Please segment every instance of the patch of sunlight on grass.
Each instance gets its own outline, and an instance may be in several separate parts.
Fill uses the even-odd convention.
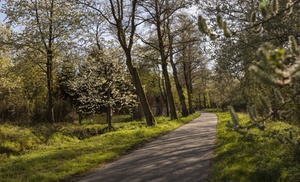
[[[144,122],[137,121],[131,122],[116,123],[115,126],[116,130],[112,132],[108,132],[81,140],[76,139],[72,133],[74,133],[79,129],[75,127],[60,127],[51,129],[55,132],[46,132],[48,136],[45,136],[45,141],[48,141],[48,146],[39,148],[23,155],[14,155],[3,157],[4,160],[0,162],[0,176],[1,182],[10,181],[35,182],[65,181],[71,178],[72,176],[89,171],[95,168],[117,159],[120,155],[124,154],[157,136],[159,136],[175,129],[199,116],[199,112],[187,117],[171,121],[166,117],[162,117],[158,118],[158,124],[153,127],[146,127]],[[87,125],[80,126],[79,124],[80,131],[91,130]],[[103,125],[95,124],[91,124],[100,129]],[[65,135],[64,133],[69,133],[69,135]],[[45,127],[43,130],[47,131]],[[36,132],[40,134],[43,132]]]
[[[283,145],[274,137],[282,132],[286,132],[292,129],[298,132],[300,131],[298,127],[281,122],[266,122],[267,127],[265,131],[261,131],[257,129],[251,129],[249,133],[245,136],[242,136],[226,126],[227,120],[230,120],[230,115],[226,112],[217,112],[218,118],[218,125],[217,130],[216,145],[214,153],[214,157],[211,176],[211,181],[246,181],[244,182],[253,181],[257,182],[274,181],[293,181],[296,179],[300,179],[300,155],[289,145]],[[244,124],[250,120],[246,114],[238,114],[241,121]]]

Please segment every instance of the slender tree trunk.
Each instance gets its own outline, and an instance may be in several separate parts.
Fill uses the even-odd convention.
[[[164,81],[159,79],[159,87],[161,95],[162,98],[165,103],[166,111],[166,115],[169,116],[169,112],[168,101],[166,95],[165,86],[164,85]]]
[[[204,91],[203,95],[204,107],[205,110],[207,108],[206,99],[206,93]]]
[[[132,48],[134,43],[134,39],[136,27],[137,26],[135,22],[136,16],[137,5],[138,1],[136,0],[132,0],[131,3],[131,7],[130,22],[124,23],[128,25],[123,26],[124,14],[124,9],[123,1],[118,1],[115,3],[114,1],[110,0],[110,7],[115,23],[112,23],[103,13],[102,15],[110,24],[116,27],[118,40],[126,56],[126,64],[132,77],[134,86],[135,86],[143,111],[147,124],[147,126],[152,126],[156,124],[156,122],[151,110],[146,96],[137,70],[133,65],[131,53]],[[129,26],[130,24],[130,29],[126,29],[123,27]],[[126,32],[127,30],[128,32],[127,33],[129,33],[129,37],[126,36]]]
[[[167,64],[165,59],[164,63],[162,63],[162,68],[165,79],[165,83],[167,96],[170,109],[171,120],[177,119],[177,115],[174,101],[170,79],[168,73]]]
[[[47,74],[47,80],[48,98],[48,119],[50,123],[54,123],[54,117],[53,100],[53,86],[52,79],[53,81],[52,73],[53,65],[52,67],[53,62],[52,64],[53,57],[52,56],[52,52],[53,51],[49,50],[47,52],[47,70],[46,76]]]
[[[193,107],[192,98],[193,93],[192,95],[192,89],[190,89],[192,88],[188,89],[188,97],[189,95],[188,99],[189,109],[190,114],[193,114],[195,111]]]
[[[170,26],[170,17],[168,14],[167,23],[167,29],[168,33],[169,47],[170,60],[171,66],[173,70],[173,75],[176,87],[176,88],[179,98],[181,106],[181,112],[184,117],[188,116],[189,114],[186,104],[185,99],[185,97],[183,93],[182,87],[179,81],[176,65],[174,62],[173,57],[173,37],[171,33]],[[166,3],[167,7],[169,4],[169,3],[167,0]]]
[[[167,94],[169,104],[170,108],[171,120],[177,119],[177,115],[175,105],[173,96],[172,91],[171,83],[168,72],[167,63],[167,56],[165,53],[165,48],[163,40],[163,36],[161,28],[162,28],[162,22],[160,18],[161,13],[160,11],[159,4],[158,0],[155,1],[156,20],[157,35],[159,44],[159,50],[161,58],[161,63],[163,74],[165,79],[165,83]]]
[[[173,70],[173,74],[174,78],[177,91],[181,105],[181,110],[182,116],[186,117],[186,116],[190,115],[189,114],[186,104],[185,100],[185,96],[184,96],[182,87],[179,81],[177,70],[176,66],[173,59],[173,50],[174,49],[170,48],[170,62]]]
[[[201,111],[202,107],[201,94],[198,95],[199,99],[199,108]]]
[[[113,128],[112,123],[112,109],[110,105],[110,103],[107,107],[107,117],[108,129],[111,130]]]
[[[166,109],[166,116],[169,117],[170,115],[169,103],[168,99],[167,94],[165,83],[164,79],[162,84],[163,86],[163,93],[162,93],[164,96],[165,105]]]
[[[170,114],[169,104],[168,100],[166,88],[164,78],[162,81],[163,90],[162,94],[165,96],[163,97],[166,105],[166,116],[168,116],[169,118]]]
[[[183,62],[184,74],[185,81],[188,97],[189,112],[190,114],[194,113],[194,111],[192,103],[192,95],[191,78],[191,73],[188,72],[192,71],[190,69],[189,61],[184,60]]]
[[[108,101],[107,110],[107,119],[108,129],[111,130],[113,128],[112,123],[112,108],[109,102],[111,98],[111,88],[109,87],[107,91],[107,103]],[[106,72],[107,72],[106,68],[105,71]]]
[[[39,22],[38,16],[38,12],[36,12],[37,19],[39,26],[42,39],[44,46],[47,51],[46,50],[47,56],[46,54],[47,60],[46,67],[47,67],[46,71],[47,79],[48,99],[48,119],[50,123],[54,123],[55,121],[54,117],[53,98],[53,60],[54,56],[53,54],[52,45],[54,40],[53,33],[53,19],[54,4],[54,0],[52,0],[51,3],[50,18],[49,29],[48,42],[48,46],[42,34],[41,25]]]

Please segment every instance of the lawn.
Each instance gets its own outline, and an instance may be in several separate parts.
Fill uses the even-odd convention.
[[[231,129],[226,126],[227,122],[231,118],[227,112],[217,112],[218,118],[218,122],[216,142],[212,171],[211,176],[211,181],[220,182],[232,181],[243,182],[277,182],[281,181],[296,182],[300,181],[300,155],[299,150],[289,144],[281,144],[276,137],[277,135],[288,136],[288,132],[292,129],[296,133],[300,133],[299,127],[290,125],[282,122],[267,122],[265,131],[260,131],[257,129],[253,129],[245,136],[237,133],[232,129]],[[250,120],[246,114],[239,114],[242,124]],[[297,134],[296,137],[300,138]]]
[[[170,121],[165,117],[157,117],[157,126],[151,127],[145,127],[145,121],[120,122],[114,124],[115,130],[111,132],[107,132],[105,124],[88,124],[86,123],[81,125],[67,124],[32,126],[17,126],[10,124],[0,125],[0,176],[1,182],[11,181],[18,182],[27,182],[68,181],[83,174],[87,174],[100,167],[110,162],[140,146],[152,139],[175,129],[189,122],[200,115],[198,112],[188,117]]]

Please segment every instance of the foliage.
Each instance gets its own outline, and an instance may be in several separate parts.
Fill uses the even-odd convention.
[[[276,110],[272,109],[270,102],[265,98],[261,96],[260,99],[263,106],[263,112],[265,116],[259,117],[257,116],[257,112],[255,106],[248,107],[248,111],[252,125],[247,127],[243,133],[247,133],[249,129],[254,126],[262,130],[266,129],[265,128],[265,123],[271,116],[281,114],[286,116],[288,111],[284,110],[284,106],[296,98],[300,93],[299,89],[296,88],[295,92],[287,98],[283,97],[279,89],[287,85],[291,85],[296,83],[299,79],[300,67],[300,55],[299,48],[297,44],[296,40],[293,36],[289,36],[289,47],[288,51],[283,48],[275,48],[272,44],[268,43],[264,43],[258,50],[257,56],[259,61],[255,64],[250,67],[250,69],[258,78],[261,82],[269,86],[274,87],[274,95],[276,99],[279,106]],[[233,126],[235,130],[241,132],[240,128],[244,128],[239,125],[238,119],[235,117],[234,110],[230,107],[230,112],[232,115]],[[285,137],[286,141],[291,144],[299,148],[300,148],[300,143],[297,141],[292,141],[293,137],[291,132],[290,137]],[[272,16],[276,16],[278,12],[278,2],[274,0],[271,6],[271,13],[276,14]],[[266,4],[265,4],[259,8],[261,8],[263,17],[266,19],[270,18],[268,14],[264,14],[266,10],[265,11]],[[255,23],[256,19],[252,17],[253,23]],[[284,143],[282,138],[278,137],[278,139]]]
[[[91,57],[82,65],[77,76],[73,80],[69,80],[68,85],[68,91],[70,95],[74,97],[77,101],[77,105],[80,113],[88,115],[101,113],[101,106],[107,108],[107,113],[109,109],[113,109],[113,111],[124,109],[124,108],[131,109],[136,105],[137,99],[136,95],[134,93],[133,85],[129,76],[124,67],[116,50],[112,51],[104,51],[101,53],[97,53],[95,58]]]
[[[249,59],[247,51],[231,51],[234,55],[235,60],[242,58],[250,61],[245,63],[237,61],[242,64],[242,77],[248,78],[254,77],[259,86],[261,95],[256,93],[259,102],[252,103],[248,101],[248,105],[247,110],[250,116],[250,122],[244,125],[241,124],[232,106],[228,108],[233,120],[227,125],[236,131],[242,134],[248,134],[249,130],[255,127],[261,130],[265,130],[265,122],[270,119],[287,118],[292,114],[294,119],[297,115],[295,111],[299,109],[298,104],[294,102],[300,93],[298,85],[300,69],[299,48],[297,44],[297,39],[293,35],[298,36],[294,29],[300,22],[295,20],[298,18],[293,18],[293,14],[297,14],[299,12],[294,8],[299,6],[299,1],[292,1],[280,2],[276,0],[269,1],[261,1],[258,8],[247,9],[244,14],[250,13],[252,15],[247,17],[250,19],[250,23],[243,29],[238,28],[232,35],[237,34],[236,41],[232,41],[234,46],[239,44],[251,46],[256,50],[257,54],[250,53]],[[204,18],[199,17],[198,25],[201,32],[211,36],[211,31],[208,27]],[[220,16],[220,8],[219,6],[217,21],[220,29],[225,28],[222,16]],[[299,148],[300,143],[296,141],[292,141],[292,135],[289,137],[285,137],[286,141]],[[294,85],[296,88],[294,92],[289,91]],[[219,66],[228,66],[226,63]],[[226,30],[224,30],[224,35],[226,38]],[[260,36],[255,38],[253,34]],[[253,38],[258,41],[252,41]],[[277,137],[282,141],[284,139]],[[231,58],[226,58],[231,61]],[[264,84],[266,86],[260,87]],[[272,97],[271,100],[267,98]]]
[[[89,171],[116,159],[121,155],[130,151],[155,137],[159,136],[176,128],[190,121],[199,115],[199,113],[197,113],[188,117],[170,121],[165,117],[157,118],[158,124],[153,127],[146,127],[143,121],[137,122],[135,121],[115,124],[115,131],[82,140],[77,140],[69,135],[55,133],[50,137],[52,141],[57,141],[58,137],[61,143],[57,143],[53,146],[50,141],[49,146],[44,146],[39,149],[30,151],[28,154],[7,157],[6,155],[0,155],[1,160],[0,167],[0,177],[2,181],[55,181],[70,180],[71,177]],[[41,134],[45,132],[43,130],[47,130],[48,126],[43,126],[39,133]],[[64,131],[71,131],[76,128],[69,127],[65,127]],[[34,131],[39,131],[35,127]]]
[[[283,135],[292,129],[296,133],[300,133],[300,128],[296,126],[287,124],[279,121],[275,122],[266,123],[266,127],[265,131],[261,131],[257,128],[249,131],[248,135],[244,136],[232,131],[232,129],[227,127],[228,122],[231,118],[229,113],[225,112],[218,112],[217,115],[219,120],[217,130],[216,147],[214,153],[214,158],[211,175],[212,181],[255,181],[260,182],[269,181],[297,181],[300,176],[300,155],[293,150],[291,145],[281,145],[279,141],[276,138],[277,135]],[[241,124],[246,124],[249,119],[248,115],[237,113]]]
[[[53,94],[54,80],[53,78],[56,72],[55,68],[60,61],[59,58],[63,50],[68,50],[74,39],[73,34],[79,27],[80,22],[79,17],[80,15],[76,5],[65,1],[53,1],[55,0],[47,1],[30,1],[10,0],[6,0],[2,7],[1,11],[7,15],[7,20],[6,25],[15,29],[13,36],[5,42],[5,44],[12,45],[22,56],[28,59],[25,61],[30,61],[37,65],[46,75],[46,77],[44,77],[48,93],[47,97],[48,113],[47,118],[49,122],[53,123],[55,120],[54,114]]]

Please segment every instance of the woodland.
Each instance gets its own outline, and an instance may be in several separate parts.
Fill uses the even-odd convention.
[[[183,124],[197,116],[197,111],[207,109],[229,113],[227,121],[220,122],[217,146],[222,144],[222,134],[226,130],[240,137],[254,137],[259,132],[258,138],[266,136],[279,145],[288,146],[288,152],[282,155],[293,156],[293,165],[300,166],[300,142],[299,138],[300,102],[300,0],[251,0],[213,1],[163,0],[107,0],[103,1],[89,0],[3,0],[0,12],[6,16],[0,25],[0,160],[6,161],[5,165],[31,158],[31,151],[38,151],[48,147],[52,151],[56,147],[61,147],[87,139],[91,143],[94,137],[107,133],[135,127],[145,127],[145,140],[149,140],[157,129],[162,134],[179,126],[171,121]],[[89,167],[58,176],[29,176],[27,181],[58,181],[90,169]],[[300,177],[300,170],[284,173],[273,181],[281,179],[288,181]],[[5,179],[13,169],[7,169],[7,175],[2,171],[5,167],[0,165],[0,178]],[[268,129],[268,123],[279,128],[271,132]],[[215,177],[216,181],[239,179]],[[218,152],[216,152],[216,164],[213,168],[218,170]],[[142,141],[134,141],[133,146],[139,145]],[[25,155],[23,159],[13,157]]]

